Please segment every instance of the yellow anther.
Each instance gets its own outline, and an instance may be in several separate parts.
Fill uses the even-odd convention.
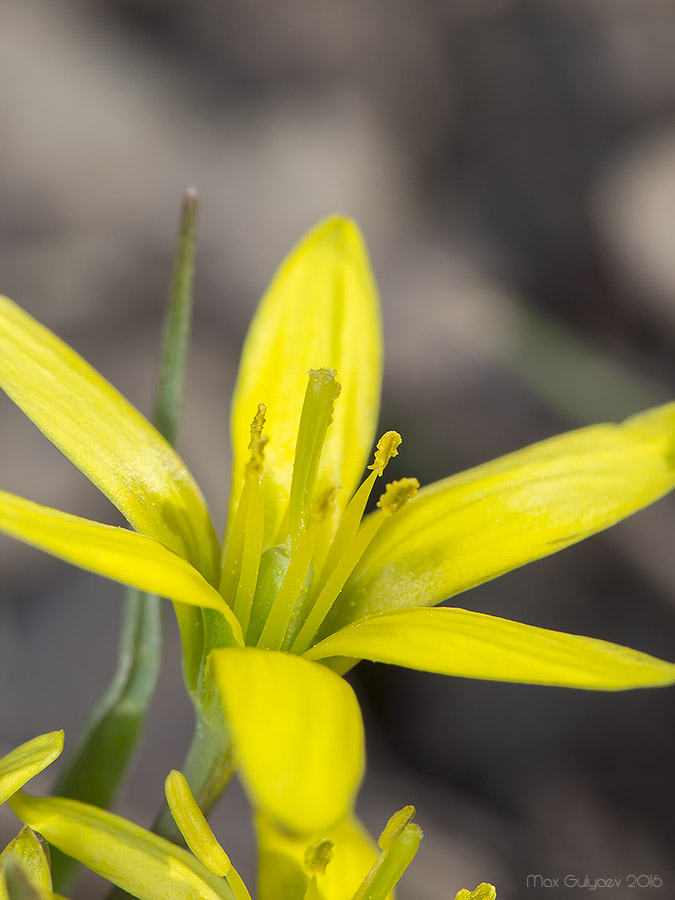
[[[368,468],[375,471],[379,477],[382,475],[390,459],[398,455],[398,448],[403,441],[399,433],[394,431],[388,431],[379,439],[374,456],[374,462]]]
[[[341,383],[337,381],[337,371],[331,368],[307,369],[307,374],[310,380],[314,385],[316,390],[325,390],[331,392],[333,405],[341,394],[342,388]],[[331,410],[328,425],[332,424],[334,407]]]
[[[398,512],[405,506],[407,502],[415,497],[419,488],[419,481],[415,478],[404,478],[386,485],[385,493],[378,499],[377,506],[387,515],[392,515]]]
[[[465,889],[460,890],[456,895],[455,900],[496,900],[497,896],[496,890],[494,886],[488,883],[483,883],[479,885],[472,891]]]
[[[247,479],[256,481],[262,473],[264,460],[264,449],[269,439],[266,435],[257,438],[249,445],[251,450],[251,457],[245,468],[245,475]]]
[[[379,848],[383,850],[388,850],[391,846],[394,840],[412,820],[417,812],[413,805],[408,805],[403,808],[392,815],[380,835],[378,841]]]
[[[328,839],[320,839],[306,848],[304,859],[304,863],[307,873],[311,875],[321,875],[325,873],[326,867],[333,857],[334,843]]]
[[[251,438],[247,449],[252,449],[257,441],[261,438],[266,419],[265,415],[266,411],[266,406],[260,402],[255,416],[250,427]]]
[[[339,490],[337,486],[331,485],[323,491],[310,507],[310,515],[319,523],[325,520],[334,507]]]

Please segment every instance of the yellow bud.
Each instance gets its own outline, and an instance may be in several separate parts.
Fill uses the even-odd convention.
[[[394,431],[388,431],[379,439],[374,456],[374,462],[368,468],[377,472],[378,476],[382,475],[386,466],[390,459],[398,455],[398,448],[403,441],[399,433]]]
[[[419,488],[419,481],[415,478],[404,478],[386,485],[385,493],[378,499],[377,506],[387,515],[393,515],[398,512],[405,506],[407,502],[415,497]]]

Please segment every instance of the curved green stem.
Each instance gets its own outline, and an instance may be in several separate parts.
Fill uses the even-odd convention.
[[[199,806],[207,816],[232,779],[235,770],[232,744],[224,729],[213,730],[197,712],[194,733],[184,766],[183,773]],[[159,835],[178,843],[183,841],[167,806],[165,804],[152,829]]]

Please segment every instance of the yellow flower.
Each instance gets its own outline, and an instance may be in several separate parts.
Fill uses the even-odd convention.
[[[417,491],[417,481],[409,477],[386,487],[374,512],[362,518],[370,494],[401,441],[394,431],[382,436],[366,479],[358,487],[375,435],[381,374],[380,320],[376,291],[362,239],[354,223],[335,217],[318,225],[284,261],[262,301],[246,341],[232,407],[233,470],[229,520],[225,540],[219,545],[204,499],[184,463],[156,430],[80,357],[8,299],[0,299],[0,385],[48,437],[113,501],[136,531],[91,522],[0,491],[0,529],[75,564],[174,601],[183,640],[185,682],[205,722],[216,723],[224,708],[246,782],[262,818],[307,833],[348,820],[363,767],[362,724],[351,688],[335,674],[364,658],[443,674],[605,690],[663,685],[675,683],[675,666],[627,648],[458,609],[432,607],[459,592],[598,532],[663,496],[675,486],[675,403],[642,413],[619,425],[600,425],[561,435]]]

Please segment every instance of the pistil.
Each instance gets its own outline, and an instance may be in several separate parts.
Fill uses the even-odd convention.
[[[336,373],[333,369],[323,368],[308,371],[309,380],[300,419],[289,502],[289,523],[291,543],[293,548],[297,547],[303,532],[307,529],[309,522],[309,512],[312,499],[322,451],[328,428],[332,420],[334,404],[342,388],[336,379]]]

